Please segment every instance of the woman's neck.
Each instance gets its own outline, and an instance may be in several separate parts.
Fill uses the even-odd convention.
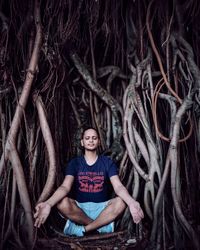
[[[88,165],[93,165],[96,161],[98,157],[98,155],[96,151],[85,151],[84,157]]]

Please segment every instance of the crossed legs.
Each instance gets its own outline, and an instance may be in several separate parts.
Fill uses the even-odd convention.
[[[75,201],[74,200],[67,197],[66,196],[57,206],[58,210],[60,211],[62,215],[71,220],[79,224],[84,226],[86,232],[92,231],[97,229],[110,223],[116,219],[124,210],[126,206],[124,202],[123,202],[121,198],[117,197],[110,200],[105,208],[99,215],[95,220],[93,220],[85,214],[83,210],[79,208]]]

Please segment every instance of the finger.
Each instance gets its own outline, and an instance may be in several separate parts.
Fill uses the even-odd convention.
[[[39,218],[37,227],[40,228],[40,227],[42,223],[42,219],[40,219]]]
[[[138,224],[137,223],[137,221],[138,219],[136,215],[134,215],[133,218],[134,223]]]
[[[39,227],[39,219],[38,217],[35,221],[34,225],[35,227]]]
[[[46,220],[46,218],[42,218],[41,221],[42,224],[44,224]]]
[[[141,219],[141,217],[137,218],[137,224],[140,223]]]
[[[138,219],[134,221],[137,225],[140,221]]]
[[[141,217],[144,218],[144,214],[142,210],[140,212]]]
[[[36,210],[34,214],[34,218],[38,216],[40,210],[37,208],[36,209]]]
[[[35,208],[36,211],[38,211],[40,207],[38,204]]]
[[[37,228],[40,228],[41,224],[41,223],[40,219],[37,226]]]
[[[140,208],[137,212],[138,215],[143,218],[144,217],[143,210]]]
[[[34,218],[37,218],[39,214],[39,211],[38,211],[34,214]]]
[[[41,226],[42,223],[43,225],[46,219],[42,217],[43,218],[39,217],[41,218],[37,218],[35,222],[34,226],[38,228]]]
[[[37,212],[42,206],[41,202],[40,204],[36,205],[35,208]]]

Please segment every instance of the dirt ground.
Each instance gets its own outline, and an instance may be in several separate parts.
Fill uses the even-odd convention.
[[[131,250],[129,249],[141,250],[145,249],[147,245],[147,240],[144,239],[140,240],[135,238],[137,237],[133,236],[133,237],[128,236],[127,232],[125,231],[121,231],[123,232],[118,232],[109,234],[101,235],[96,235],[80,237],[75,237],[59,236],[52,238],[47,239],[41,238],[37,240],[34,250],[40,250],[38,249],[47,250],[65,250],[71,249],[78,250],[113,250]]]

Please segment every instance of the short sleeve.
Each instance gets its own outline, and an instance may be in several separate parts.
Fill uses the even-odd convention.
[[[118,171],[117,166],[109,157],[108,159],[108,177],[110,178],[115,175],[118,175]]]
[[[76,174],[76,162],[75,161],[77,160],[74,159],[70,161],[67,165],[65,169],[65,175],[70,175],[75,176]]]

